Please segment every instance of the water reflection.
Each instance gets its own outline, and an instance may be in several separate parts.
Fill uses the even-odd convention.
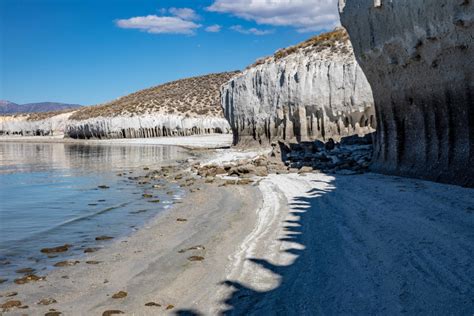
[[[104,145],[0,143],[0,277],[15,278],[14,271],[19,268],[32,267],[40,271],[51,267],[53,263],[82,253],[84,248],[97,245],[95,236],[105,234],[120,236],[129,233],[162,210],[183,193],[177,185],[165,182],[163,178],[145,185],[139,185],[127,177],[145,175],[144,166],[152,169],[164,164],[189,157],[185,149],[170,146],[140,145]],[[72,250],[55,258],[49,258],[40,252],[41,248],[61,245],[66,243],[74,245]],[[150,194],[163,202],[158,204],[150,203],[141,197],[144,193]],[[153,184],[160,184],[162,189],[152,189]],[[102,185],[107,185],[108,189],[98,189]],[[11,264],[2,265],[5,261]]]

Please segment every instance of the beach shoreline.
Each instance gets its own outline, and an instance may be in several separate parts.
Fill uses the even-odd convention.
[[[253,178],[254,182],[246,185],[225,185],[225,180],[213,181],[204,176],[191,186],[185,198],[157,216],[134,234],[114,241],[110,246],[80,259],[81,263],[53,271],[43,280],[22,285],[9,285],[0,293],[2,302],[17,300],[27,309],[13,308],[5,314],[20,315],[24,312],[39,314],[54,310],[67,315],[113,315],[112,311],[130,315],[178,314],[199,315],[235,314],[244,315],[312,313],[331,314],[389,313],[465,314],[473,308],[473,268],[470,261],[474,245],[472,230],[474,226],[472,189],[426,181],[368,173],[346,176],[310,172],[273,174]],[[224,165],[232,161],[247,161],[266,152],[231,149],[206,151],[188,163]],[[49,299],[56,301],[49,305],[38,304]],[[18,292],[13,297],[5,297],[6,292]],[[194,172],[181,166],[178,172]]]
[[[196,135],[190,136],[168,137],[146,138],[109,139],[79,139],[65,138],[62,136],[0,136],[0,143],[54,143],[77,144],[86,144],[95,145],[99,144],[106,145],[152,145],[175,146],[183,147],[189,149],[205,149],[228,148],[232,145],[232,134],[209,134],[207,135]]]

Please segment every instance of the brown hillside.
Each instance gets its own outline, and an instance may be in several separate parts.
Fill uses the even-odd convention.
[[[70,119],[77,120],[81,120],[101,116],[112,116],[142,114],[156,112],[167,114],[179,113],[189,116],[203,115],[214,116],[223,116],[222,110],[220,104],[220,86],[232,78],[238,72],[228,72],[226,73],[213,74],[202,76],[179,80],[136,92],[113,101],[102,105],[88,107],[79,110],[72,115]]]

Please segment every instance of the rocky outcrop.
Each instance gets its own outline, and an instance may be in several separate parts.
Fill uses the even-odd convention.
[[[296,46],[281,50],[271,57],[259,61],[226,83],[222,89],[222,102],[225,116],[229,121],[234,137],[234,144],[258,143],[264,145],[276,140],[298,140],[296,141],[339,139],[344,136],[355,134],[362,135],[373,131],[377,125],[374,114],[372,92],[363,72],[357,64],[346,32],[342,28],[332,32],[318,36]]]
[[[229,123],[222,117],[205,116],[187,117],[185,115],[165,114],[152,114],[146,115],[103,117],[92,118],[78,121],[72,120],[68,122],[66,130],[66,135],[71,138],[84,139],[94,138],[99,139],[124,138],[146,138],[170,136],[183,136],[207,134],[218,133],[231,133]]]
[[[136,92],[103,105],[85,108],[74,113],[71,117],[66,130],[66,136],[73,138],[85,139],[92,138],[106,139],[113,138],[143,138],[169,136],[183,136],[216,133],[230,133],[230,127],[223,114],[220,104],[220,86],[237,73],[230,72],[183,79]]]
[[[377,115],[377,131],[373,167],[374,171],[421,178],[474,187],[474,0],[434,0],[430,1],[412,0],[340,0],[341,19],[351,38],[356,56],[372,87]]]
[[[33,114],[24,114],[5,116],[0,116],[0,135],[10,135],[33,136],[57,136],[64,135],[69,118],[72,112],[61,113],[51,112],[53,113]]]
[[[43,136],[62,135],[66,137],[80,139],[145,138],[169,136],[183,136],[218,133],[231,133],[230,125],[224,117],[220,102],[220,86],[237,73],[229,72],[179,80],[136,92],[105,104],[96,106],[84,107],[77,111],[66,113],[51,113],[29,114],[0,117],[0,135],[39,135]]]

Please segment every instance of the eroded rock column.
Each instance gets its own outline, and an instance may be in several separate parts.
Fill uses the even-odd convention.
[[[406,176],[418,177],[443,182],[474,187],[474,5],[472,0],[434,0],[430,1],[414,0],[346,0],[339,3],[342,23],[349,32],[356,57],[372,87],[377,116],[377,131],[375,155],[373,165],[375,171]]]

